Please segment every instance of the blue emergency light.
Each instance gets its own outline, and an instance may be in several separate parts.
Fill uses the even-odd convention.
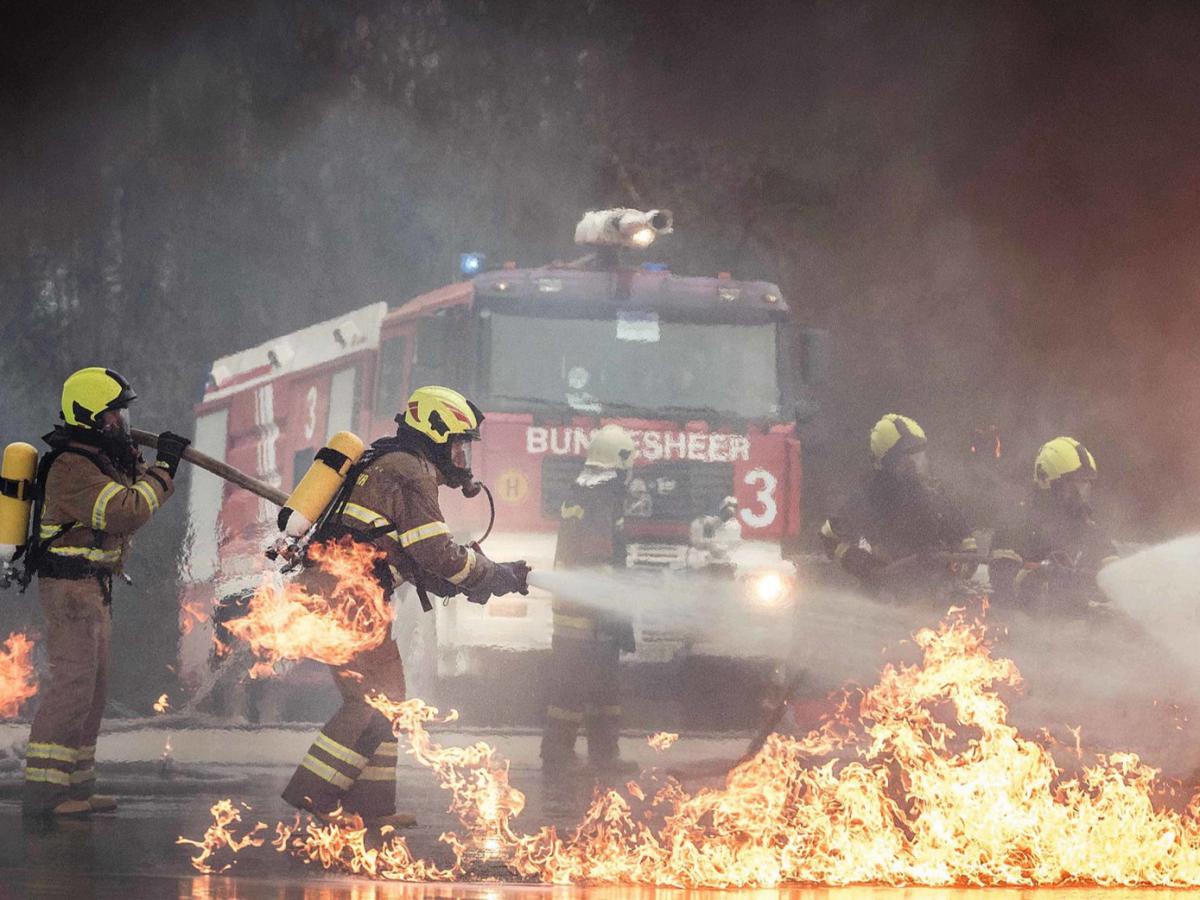
[[[486,259],[486,255],[481,253],[462,253],[460,256],[460,270],[463,275],[469,277],[476,275],[483,269],[483,265]]]

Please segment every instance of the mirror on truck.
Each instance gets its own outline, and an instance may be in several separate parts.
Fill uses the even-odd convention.
[[[443,313],[422,319],[418,322],[412,362],[412,387],[431,384],[448,385],[455,381],[455,361],[451,344],[456,322],[454,318]]]
[[[802,371],[804,383],[810,386],[825,384],[829,378],[832,354],[832,342],[830,333],[826,330],[804,328],[799,330],[802,355]]]

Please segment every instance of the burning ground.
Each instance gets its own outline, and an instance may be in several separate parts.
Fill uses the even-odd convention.
[[[1181,810],[1166,801],[1171,788],[1133,753],[1085,755],[1067,772],[1055,760],[1049,744],[1023,735],[1009,723],[1005,694],[1022,684],[1015,663],[992,652],[982,626],[954,613],[940,627],[915,633],[920,663],[886,665],[873,688],[846,695],[839,712],[803,736],[772,735],[758,755],[731,772],[723,785],[690,792],[670,777],[598,792],[577,828],[563,833],[549,826],[522,833],[513,825],[524,805],[524,794],[510,783],[508,765],[483,741],[467,747],[440,747],[426,728],[445,719],[421,701],[375,700],[417,761],[431,770],[451,798],[450,806],[463,828],[440,839],[453,850],[454,862],[445,868],[413,855],[401,835],[370,833],[355,822],[332,824],[296,820],[274,826],[242,824],[237,804],[225,800],[213,807],[214,823],[200,840],[180,839],[198,849],[192,863],[202,871],[218,871],[251,848],[266,846],[330,869],[396,880],[470,879],[483,864],[503,866],[509,877],[549,883],[613,883],[714,887],[874,883],[938,885],[1200,885],[1200,803],[1194,800]]]

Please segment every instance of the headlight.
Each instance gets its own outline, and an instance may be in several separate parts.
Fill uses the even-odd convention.
[[[749,581],[750,596],[754,603],[764,608],[774,609],[783,605],[788,601],[792,586],[790,580],[781,573],[774,571],[764,571],[750,576]]]

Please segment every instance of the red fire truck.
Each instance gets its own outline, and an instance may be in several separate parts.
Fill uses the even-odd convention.
[[[393,420],[412,388],[424,384],[448,385],[472,397],[486,413],[482,441],[475,449],[473,468],[495,497],[495,528],[484,548],[493,559],[527,559],[535,570],[551,568],[562,496],[580,469],[593,430],[613,421],[629,429],[638,447],[625,526],[629,568],[679,574],[712,563],[696,524],[735,497],[738,540],[724,543],[718,553],[752,603],[783,607],[791,601],[794,570],[781,549],[799,534],[802,484],[797,419],[819,368],[820,334],[799,327],[775,284],[718,276],[682,277],[654,264],[629,265],[619,255],[670,229],[669,213],[618,210],[592,213],[593,234],[581,223],[576,242],[597,246],[595,255],[570,264],[490,270],[415,298],[391,311],[382,301],[216,360],[196,413],[195,448],[290,491],[332,433],[349,429],[370,440],[395,432]],[[184,572],[189,609],[208,611],[216,598],[253,584],[268,565],[262,549],[276,535],[274,507],[196,471],[190,495],[191,541]],[[495,599],[485,606],[450,601],[419,625],[444,680],[477,671],[482,653],[549,648],[551,626],[549,597],[535,589],[530,595]],[[479,537],[488,523],[488,503],[443,491],[444,512],[458,537]],[[196,682],[207,667],[211,631],[203,625],[184,636],[181,661],[184,680]],[[645,622],[637,658],[660,659],[678,650],[666,628]]]

